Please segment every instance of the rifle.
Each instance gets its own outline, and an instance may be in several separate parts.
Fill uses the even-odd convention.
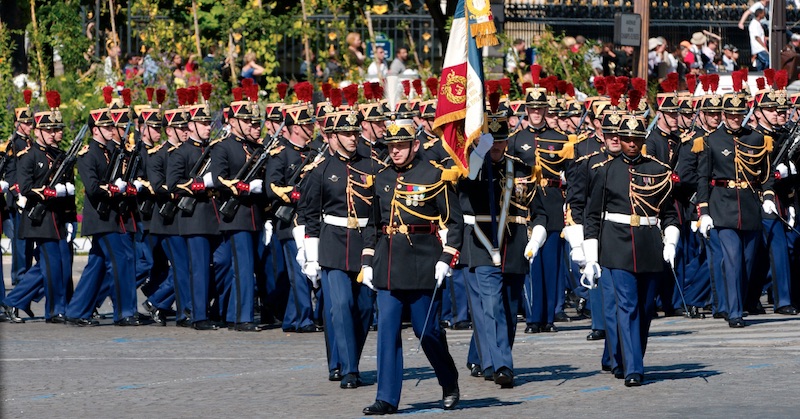
[[[60,183],[65,174],[71,171],[77,158],[77,155],[83,143],[83,139],[88,131],[88,124],[84,124],[78,133],[67,151],[61,154],[48,171],[46,179],[50,179],[47,188],[54,189],[56,184]],[[47,205],[41,200],[29,211],[27,215],[34,223],[38,224],[42,222],[44,218]]]
[[[286,223],[291,222],[295,211],[295,207],[290,205],[282,205],[275,211],[276,218]],[[307,165],[300,165],[294,172],[287,183],[287,186],[294,184],[294,188],[297,189],[301,186],[304,178],[295,184],[295,182],[306,166]],[[321,149],[315,154],[312,152],[307,160],[310,160],[312,165],[318,162],[318,160],[324,156],[327,151],[329,145],[326,142]]]
[[[278,145],[280,133],[285,125],[285,120],[271,137],[269,144],[261,147],[252,154],[250,156],[243,166],[237,173],[234,179],[239,179],[240,182],[247,183],[255,179],[259,171],[265,164],[270,155],[270,151]],[[231,196],[219,207],[219,212],[225,219],[231,219],[236,213],[241,203],[238,196]]]
[[[792,141],[796,135],[800,123],[796,123],[790,131],[786,135],[782,142],[782,146],[778,153],[775,155],[775,159],[772,161],[773,167],[781,163],[785,159],[790,159],[794,153],[800,141]]]
[[[190,170],[189,175],[190,179],[193,179],[206,172],[211,162],[210,156],[211,146],[206,145],[202,153]],[[177,205],[182,212],[187,215],[192,215],[195,209],[198,200],[192,196],[183,196],[179,201]],[[223,133],[223,130],[219,130],[216,137],[215,137],[207,143],[210,144],[217,140],[217,137]]]
[[[141,153],[142,151],[141,140],[139,140],[134,147],[129,159],[129,162],[121,179],[130,185],[136,178],[142,159]],[[119,212],[124,213],[129,211],[130,199],[123,199],[119,205]]]
[[[105,176],[105,184],[111,184],[116,178],[122,178],[126,154],[125,142],[133,125],[131,120],[126,127],[126,129],[120,144],[115,150],[111,163],[108,167]],[[110,213],[111,207],[112,204],[107,200],[101,200],[97,206],[97,211],[100,216],[104,218]],[[124,191],[120,191],[120,193],[124,193]]]

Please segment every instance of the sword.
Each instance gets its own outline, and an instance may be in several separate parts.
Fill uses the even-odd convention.
[[[417,353],[419,353],[421,346],[422,339],[424,338],[427,325],[430,319],[430,317],[435,300],[436,294],[438,291],[438,286],[434,288],[433,293],[431,297],[431,301],[428,309],[425,321],[423,325],[423,328],[420,334],[420,336],[417,349]]]
[[[780,214],[776,213],[774,215],[787,227],[791,230],[796,234],[800,235],[800,231],[799,231],[794,227],[789,224],[788,221],[783,218]]]
[[[513,161],[507,158],[506,161],[506,181],[503,190],[503,198],[501,210],[501,214],[499,220],[497,236],[497,245],[498,247],[502,245],[506,228],[506,224],[510,203],[514,180],[513,173]]]
[[[678,281],[677,275],[672,265],[670,265],[670,269],[673,275],[674,280],[680,296],[682,301],[682,303],[684,310],[684,317],[691,318],[691,316],[682,291],[682,287],[680,285]]]
[[[657,122],[661,114],[657,113],[653,120],[650,123],[647,128],[645,138],[649,137],[650,134],[656,125]]]

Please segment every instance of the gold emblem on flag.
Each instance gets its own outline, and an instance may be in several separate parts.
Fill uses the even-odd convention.
[[[450,70],[440,90],[440,93],[445,95],[448,100],[449,101],[454,104],[461,104],[466,102],[466,85],[467,79],[463,76],[456,75],[454,70]]]

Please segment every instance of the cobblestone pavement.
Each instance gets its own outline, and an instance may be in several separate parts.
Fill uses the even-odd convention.
[[[324,334],[287,334],[276,328],[259,333],[220,331],[202,332],[171,326],[115,327],[108,319],[99,327],[85,328],[46,324],[40,317],[21,325],[0,323],[0,397],[3,417],[124,418],[271,417],[360,417],[362,408],[375,400],[376,336],[370,333],[361,364],[365,386],[355,390],[340,390],[337,383],[327,381]],[[697,417],[797,417],[797,389],[800,367],[800,317],[769,315],[747,317],[748,328],[732,330],[721,320],[708,319],[662,318],[654,320],[647,354],[645,386],[627,389],[620,380],[599,372],[602,343],[586,342],[589,320],[559,323],[559,333],[530,335],[518,334],[514,348],[516,388],[502,390],[492,383],[471,376],[464,366],[470,335],[470,331],[447,331],[449,345],[460,371],[461,402],[456,411],[444,412],[440,407],[441,390],[424,355],[416,352],[417,344],[410,329],[403,330],[406,373],[399,414],[444,417],[557,417]],[[43,306],[35,305],[32,310],[40,315]],[[86,261],[77,259],[76,273]],[[111,312],[108,302],[101,311]]]

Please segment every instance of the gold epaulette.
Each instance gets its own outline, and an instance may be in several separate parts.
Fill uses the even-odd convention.
[[[764,145],[767,152],[772,152],[773,150],[773,137],[768,135],[764,135]]]
[[[221,142],[227,138],[227,136],[221,136],[210,143],[209,143],[208,147],[214,146],[216,144]]]
[[[147,150],[148,155],[153,154],[159,151],[166,143],[161,143]]]
[[[574,146],[578,143],[576,134],[569,134],[568,137],[568,141],[563,145],[561,150],[558,153],[559,156],[565,159],[569,160],[574,159]]]
[[[10,140],[8,141],[6,141],[1,144],[0,145],[0,153],[5,153],[9,151],[8,146],[10,144]]]
[[[438,138],[434,138],[430,140],[423,144],[423,148],[427,150],[428,149],[434,146],[438,140]]]
[[[167,152],[170,153],[175,150],[179,148],[180,147],[180,143],[179,145],[175,145],[168,149]]]
[[[685,143],[691,140],[692,140],[694,132],[692,131],[688,131],[683,133],[682,133],[680,137],[681,143]]]
[[[641,154],[646,156],[647,155],[647,145],[645,144],[643,144],[641,150]]]
[[[22,156],[27,153],[30,148],[30,146],[27,146],[27,147],[17,153],[16,156],[18,158]]]
[[[576,158],[576,163],[579,162],[581,162],[589,159],[599,154],[601,154],[601,151],[596,151],[587,155],[582,156],[577,159]]]
[[[276,147],[269,151],[270,156],[274,156],[280,153],[284,150],[285,146],[283,145],[279,145],[281,146]]]
[[[614,157],[610,156],[607,159],[592,166],[592,169],[596,169],[601,167],[612,160],[613,160]]]
[[[78,153],[78,156],[82,156],[89,152],[90,147],[87,143],[86,145],[84,145]]]
[[[693,144],[691,150],[691,152],[695,153],[699,153],[703,151],[705,146],[705,139],[702,135],[701,137],[698,137],[693,140]]]
[[[576,135],[576,144],[581,142],[589,138],[590,137],[588,133],[584,132],[583,132],[580,134]]]
[[[444,166],[433,160],[428,161],[436,168],[442,171],[441,180],[445,182],[453,183],[457,182],[460,177],[460,171],[455,167],[451,168],[447,168]]]

